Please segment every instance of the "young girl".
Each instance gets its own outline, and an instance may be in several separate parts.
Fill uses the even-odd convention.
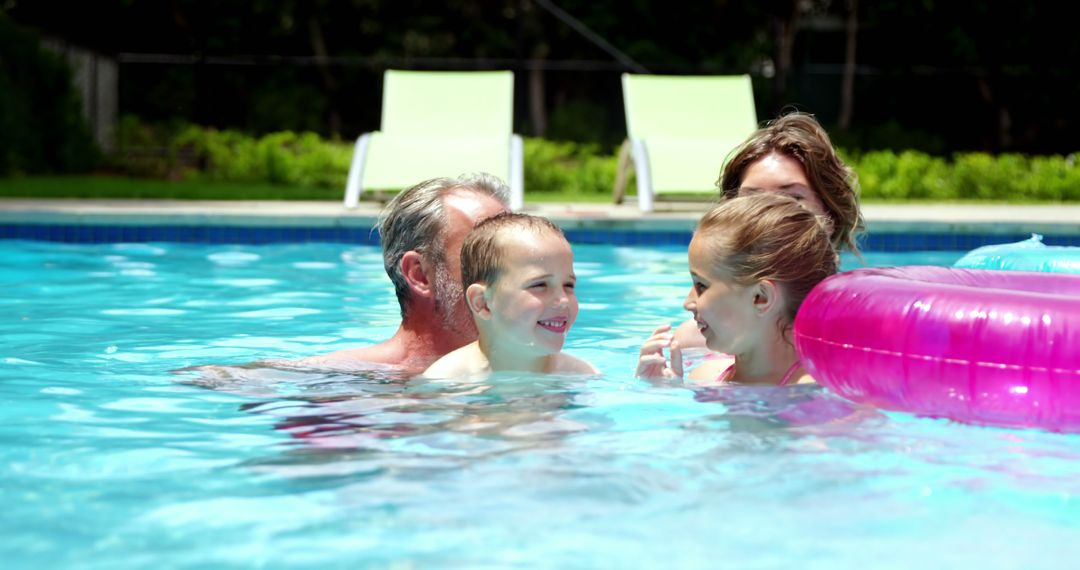
[[[865,228],[858,200],[858,182],[854,173],[838,156],[827,133],[812,115],[791,112],[771,122],[751,135],[727,163],[718,182],[723,200],[763,193],[774,193],[792,197],[803,207],[827,220],[830,241],[837,252],[846,249],[858,255],[857,236]],[[693,321],[687,321],[675,331],[675,338],[683,348],[704,347],[704,341]]]
[[[699,223],[688,250],[692,287],[684,303],[710,350],[725,354],[725,358],[707,360],[689,373],[689,379],[704,383],[735,383],[781,385],[813,381],[801,367],[791,337],[792,325],[801,302],[815,285],[837,271],[838,260],[830,240],[829,224],[789,197],[775,194],[758,194],[728,200],[710,210]],[[636,375],[647,378],[683,378],[681,350],[667,324],[658,328],[642,347]],[[670,347],[670,362],[664,355],[664,347]]]

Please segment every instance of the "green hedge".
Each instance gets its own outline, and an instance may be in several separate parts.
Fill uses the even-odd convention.
[[[1080,201],[1080,170],[1074,154],[1067,156],[1029,156],[1014,154],[959,153],[948,159],[913,151],[905,151],[898,154],[888,151],[877,151],[866,153],[849,160],[859,175],[864,199],[878,199],[886,201],[925,200],[966,200],[1032,202],[1055,202]]]
[[[326,141],[312,133],[278,132],[257,139],[237,131],[212,129],[189,125],[148,126],[129,116],[121,121],[114,165],[129,174],[178,180],[261,183],[318,188],[343,188],[352,154],[352,142]],[[1080,169],[1075,156],[1028,156],[1013,154],[959,153],[947,159],[915,151],[874,151],[862,153],[842,153],[860,176],[863,199],[887,201],[931,200],[1052,201],[1080,201]],[[534,139],[525,139],[525,182],[528,194],[556,193],[566,195],[599,196],[611,194],[618,161],[613,150],[592,145]],[[635,189],[631,179],[628,190]]]
[[[353,142],[326,141],[313,133],[278,132],[257,138],[232,130],[220,130],[184,124],[148,125],[128,115],[119,122],[117,151],[112,158],[113,166],[123,172],[136,176],[177,180],[227,182],[255,182],[325,188],[343,188],[352,156]],[[603,153],[596,145],[526,139],[524,146],[525,183],[530,193],[573,191],[586,194],[607,194],[611,192],[617,161],[615,155]]]
[[[352,153],[351,145],[336,141],[325,141],[313,133],[278,132],[255,138],[235,130],[220,130],[184,124],[149,126],[132,117],[124,117],[119,124],[117,151],[112,158],[114,166],[127,173],[138,176],[194,181],[265,183],[309,187],[343,187]]]
[[[617,159],[615,155],[602,152],[596,145],[551,141],[535,138],[527,138],[524,142],[524,169],[525,187],[528,193],[562,193],[572,190],[579,194],[592,195],[611,194],[617,167]]]

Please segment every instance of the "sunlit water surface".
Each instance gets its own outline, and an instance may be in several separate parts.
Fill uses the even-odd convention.
[[[684,248],[576,246],[581,315],[566,349],[598,365],[602,377],[567,378],[501,375],[484,382],[405,382],[387,375],[306,370],[279,361],[385,340],[396,329],[398,310],[377,248],[329,244],[259,246],[154,244],[73,245],[12,241],[0,243],[0,331],[3,341],[0,357],[0,557],[5,568],[448,567],[1072,568],[1080,557],[1080,438],[1043,432],[985,428],[857,408],[815,387],[695,390],[676,386],[656,387],[631,377],[639,344],[658,323],[682,321],[681,301],[689,285]],[[962,252],[867,255],[868,264],[952,263]],[[173,371],[205,364],[235,365],[207,373]],[[234,366],[277,358],[276,365]]]

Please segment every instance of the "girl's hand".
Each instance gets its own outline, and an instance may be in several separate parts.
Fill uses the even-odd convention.
[[[673,340],[673,336],[670,325],[665,324],[657,328],[649,339],[645,341],[639,353],[639,359],[636,373],[637,377],[649,379],[683,379],[683,369],[682,354],[678,342]],[[665,358],[663,350],[666,346],[670,350],[670,362]]]

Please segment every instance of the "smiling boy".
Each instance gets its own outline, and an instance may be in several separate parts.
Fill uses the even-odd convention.
[[[572,251],[561,230],[547,219],[518,213],[503,213],[481,222],[466,238],[461,251],[462,284],[466,284],[465,298],[479,333],[478,340],[444,356],[425,371],[424,376],[441,378],[473,375],[499,371],[523,371],[541,373],[596,374],[598,370],[587,362],[562,352],[566,336],[578,314]]]

